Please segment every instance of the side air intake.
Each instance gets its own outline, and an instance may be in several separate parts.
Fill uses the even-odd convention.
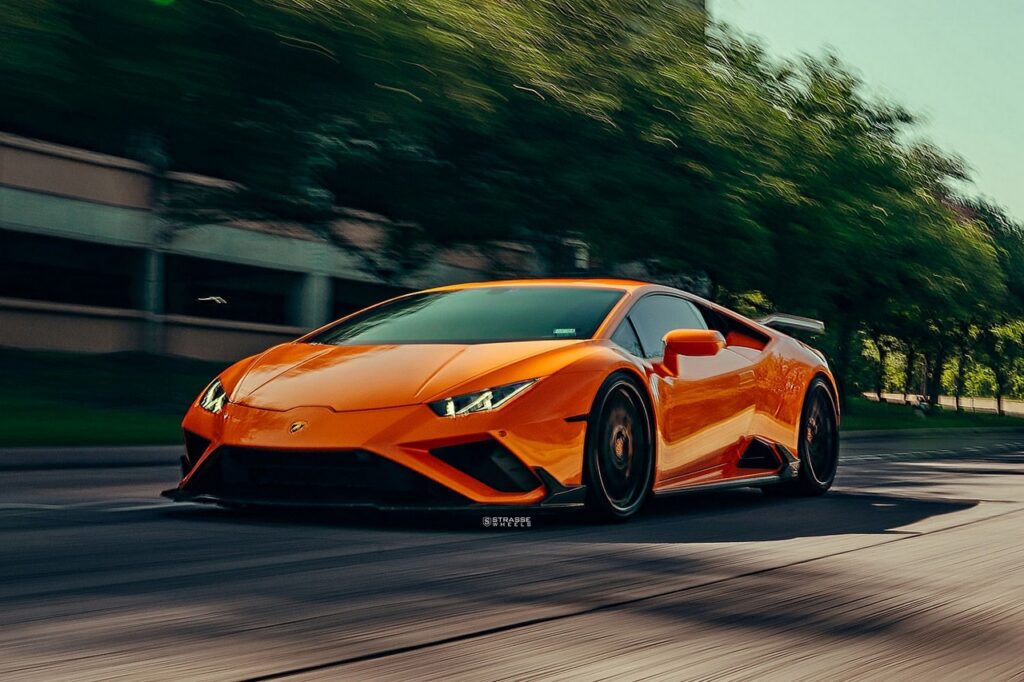
[[[769,443],[758,438],[754,438],[748,445],[743,455],[738,462],[738,467],[748,469],[778,469],[782,466],[782,462],[779,457],[774,447]]]

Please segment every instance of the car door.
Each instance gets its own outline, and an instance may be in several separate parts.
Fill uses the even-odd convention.
[[[713,308],[699,301],[698,307],[711,328],[719,331],[726,338],[726,348],[746,358],[751,364],[753,375],[753,386],[748,393],[752,400],[755,410],[749,429],[749,435],[773,442],[787,443],[791,441],[793,428],[787,419],[779,416],[792,390],[790,384],[794,363],[784,355],[780,355],[774,337],[729,311]]]
[[[663,337],[673,329],[708,329],[707,322],[696,306],[684,298],[667,294],[652,294],[643,298],[634,305],[626,320],[636,335],[636,348],[649,363],[652,386],[658,401],[657,418],[660,441],[657,482],[658,486],[710,481],[720,478],[726,465],[735,459],[746,440],[754,410],[752,390],[754,378],[751,360],[727,348],[710,357],[680,357],[677,375],[667,372],[662,364],[664,352]],[[622,345],[625,332],[618,332],[616,342]]]

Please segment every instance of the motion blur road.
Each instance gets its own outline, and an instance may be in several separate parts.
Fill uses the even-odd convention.
[[[137,466],[90,466],[84,460],[67,468],[35,468],[23,458],[0,458],[0,680],[487,679],[947,679],[1024,680],[1024,454],[1019,435],[991,433],[904,439],[878,438],[846,442],[836,489],[822,499],[780,500],[749,490],[664,499],[627,525],[593,526],[573,518],[531,517],[530,529],[485,528],[481,517],[296,515],[244,516],[199,506],[170,505],[156,495],[175,482],[176,468],[160,464],[163,450],[139,451]]]

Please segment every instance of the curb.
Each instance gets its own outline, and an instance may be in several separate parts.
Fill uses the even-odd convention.
[[[178,467],[182,449],[181,445],[161,446],[55,447],[34,447],[0,448],[0,471],[59,470],[105,468],[162,467]]]
[[[968,434],[1024,434],[1024,427],[976,427],[968,428],[930,428],[908,429],[847,431],[840,431],[841,440],[850,441],[901,437],[957,435]]]
[[[937,460],[967,458],[998,454],[1017,453],[1024,451],[1024,441],[1015,441],[990,445],[983,447],[961,447],[956,449],[936,450],[905,451],[888,453],[862,454],[845,455],[840,452],[840,465],[876,461],[892,461],[896,462],[918,460]]]

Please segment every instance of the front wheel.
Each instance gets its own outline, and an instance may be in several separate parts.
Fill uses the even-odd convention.
[[[600,388],[588,419],[585,453],[585,472],[587,483],[587,507],[592,514],[602,520],[624,520],[635,514],[646,500],[651,486],[654,458],[652,421],[638,383],[627,375],[619,373],[608,378]]]
[[[799,474],[795,479],[783,484],[764,488],[765,493],[799,496],[816,496],[824,494],[831,488],[837,471],[839,448],[838,425],[838,412],[835,400],[825,380],[818,376],[811,383],[806,394],[800,423],[799,442]]]

